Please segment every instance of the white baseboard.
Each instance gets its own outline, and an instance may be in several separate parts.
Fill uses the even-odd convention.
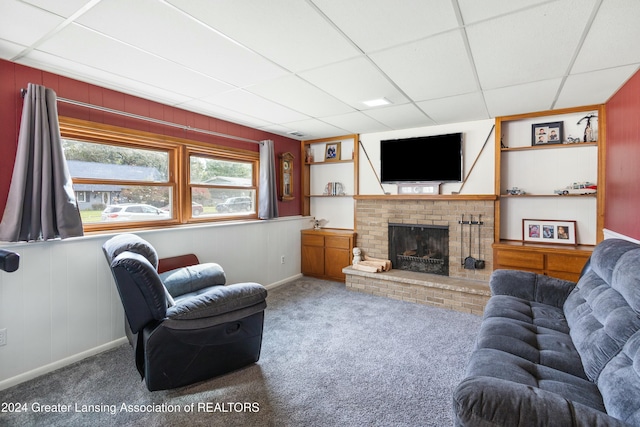
[[[128,342],[126,336],[118,339],[82,352],[57,361],[52,363],[7,379],[0,382],[0,390],[6,389],[35,378],[56,370],[89,357],[119,346]]]
[[[268,290],[274,289],[280,286],[284,285],[297,279],[298,279],[303,276],[300,272],[299,274],[294,275],[284,279],[277,282],[272,283],[268,285],[265,285],[265,288]]]

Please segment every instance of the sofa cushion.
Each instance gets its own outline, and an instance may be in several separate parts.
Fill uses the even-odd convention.
[[[555,393],[568,401],[579,403],[600,411],[606,410],[597,386],[586,379],[536,363],[510,353],[490,348],[480,348],[474,352],[467,368],[466,377],[489,377],[508,381],[512,383],[519,384],[533,388]]]
[[[570,328],[570,334],[582,361],[585,372],[590,380],[597,382],[602,370],[622,349],[629,338],[640,329],[640,318],[635,308],[639,301],[632,301],[633,308],[624,296],[632,300],[638,292],[640,273],[640,248],[628,242],[616,246],[617,241],[611,240],[602,243],[595,248],[592,260],[592,270],[581,278],[573,292],[569,296],[564,305],[564,312]],[[621,247],[628,251],[623,252]]]
[[[598,386],[603,396],[604,403],[608,413],[632,425],[640,425],[640,332],[637,332],[625,345],[622,351],[609,362],[602,371],[598,382]]]

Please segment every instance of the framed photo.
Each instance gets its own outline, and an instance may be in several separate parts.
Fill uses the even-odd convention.
[[[549,220],[523,219],[523,241],[527,242],[577,245],[576,226],[576,221],[558,220]]]
[[[563,129],[563,122],[552,122],[548,123],[532,124],[532,146],[550,144],[562,144],[564,140]]]
[[[340,142],[333,142],[335,143],[330,143],[326,144],[325,157],[325,161],[336,161],[341,159],[341,154],[340,150],[341,144]]]

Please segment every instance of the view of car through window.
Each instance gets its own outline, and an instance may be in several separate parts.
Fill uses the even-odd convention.
[[[238,216],[246,217],[256,213],[256,191],[254,179],[255,161],[232,160],[201,155],[189,155],[189,187],[191,203],[190,216],[183,218],[173,209],[181,208],[174,192],[178,185],[169,170],[171,150],[161,148],[129,147],[64,138],[63,144],[80,214],[84,225],[113,223],[182,220],[196,219],[202,221]]]

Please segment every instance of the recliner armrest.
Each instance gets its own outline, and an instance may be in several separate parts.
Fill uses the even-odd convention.
[[[177,299],[175,305],[167,309],[167,318],[174,320],[186,320],[199,319],[217,316],[265,302],[267,291],[262,285],[255,283],[240,283],[227,286],[215,286],[202,292],[198,292],[186,295]]]
[[[212,286],[223,285],[226,283],[226,277],[224,271],[220,265],[216,263],[204,263],[175,269],[159,274],[160,278],[170,294],[175,298],[185,294],[192,293]]]
[[[528,300],[546,304],[561,308],[568,296],[574,288],[577,283],[530,272],[517,270],[495,270],[492,274],[489,282],[492,295],[508,295]]]

